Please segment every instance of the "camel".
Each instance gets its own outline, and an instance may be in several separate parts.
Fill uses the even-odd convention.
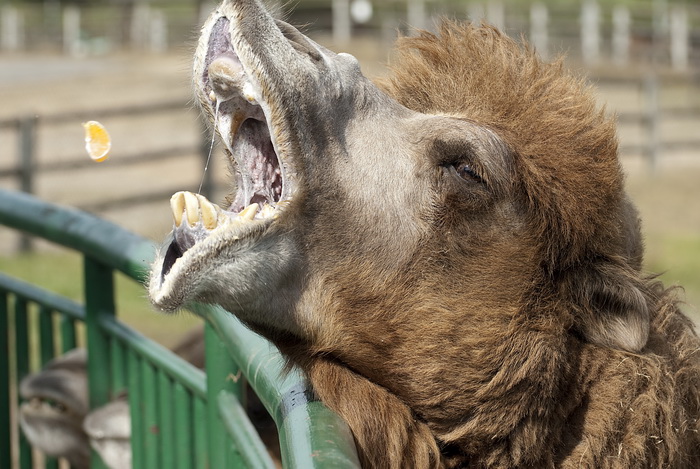
[[[79,348],[70,351],[48,362],[40,372],[25,377],[20,384],[20,395],[24,401],[19,408],[19,421],[21,429],[31,445],[39,449],[48,456],[65,458],[75,469],[89,469],[90,455],[89,439],[82,426],[83,420],[89,411],[88,388],[86,375],[87,357],[85,349]]]
[[[125,395],[117,396],[113,401],[95,409],[90,409],[87,370],[87,351],[83,348],[75,348],[51,360],[39,371],[25,377],[20,384],[20,395],[23,401],[19,409],[19,420],[21,428],[30,444],[49,456],[66,459],[74,469],[86,469],[90,467],[90,446],[94,448],[108,467],[112,469],[131,469],[131,450],[130,443],[131,429],[128,402]],[[204,343],[203,328],[197,327],[187,332],[172,349],[174,353],[199,368],[204,368]]]
[[[424,32],[400,40],[390,75],[376,84],[363,76],[355,57],[325,49],[289,25],[272,17],[257,0],[225,0],[203,26],[193,65],[197,101],[217,130],[230,161],[234,192],[219,205],[191,192],[177,192],[170,201],[175,224],[154,264],[148,287],[152,303],[165,312],[176,311],[195,301],[220,305],[273,343],[306,374],[318,399],[340,415],[351,429],[364,468],[562,468],[699,467],[700,343],[691,321],[678,310],[676,292],[643,272],[638,214],[625,194],[614,120],[595,104],[592,90],[564,68],[561,60],[545,64],[528,44],[523,46],[492,27],[445,21],[436,33]]]
[[[43,369],[24,378],[20,385],[20,394],[23,400],[19,410],[20,426],[30,444],[49,456],[66,459],[74,469],[90,468],[90,447],[94,448],[106,466],[112,469],[131,469],[131,422],[128,397],[124,392],[108,403],[95,409],[89,409],[87,364],[87,351],[83,348],[75,348],[48,362]],[[274,430],[274,423],[257,396],[247,387],[246,410],[254,426],[265,443],[274,462],[279,463],[281,459],[278,436]],[[172,348],[173,353],[198,368],[205,369],[204,329],[197,326],[184,334]]]

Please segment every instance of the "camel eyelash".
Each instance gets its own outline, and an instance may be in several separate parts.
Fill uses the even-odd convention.
[[[474,165],[468,162],[461,162],[456,164],[452,164],[451,166],[459,177],[466,180],[472,180],[476,182],[484,182]]]
[[[476,150],[472,144],[463,140],[455,141],[436,140],[433,144],[433,155],[439,166],[446,170],[454,176],[468,182],[472,182],[485,183],[483,168],[476,162],[474,157]]]

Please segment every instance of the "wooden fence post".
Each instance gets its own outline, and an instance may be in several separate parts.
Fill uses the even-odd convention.
[[[427,15],[425,5],[425,0],[407,0],[407,21],[409,25],[414,32],[418,29],[427,29]]]
[[[629,9],[625,6],[621,5],[616,5],[613,11],[612,20],[613,29],[612,36],[612,44],[613,60],[615,64],[622,67],[627,65],[629,60],[630,32],[630,26],[631,22]]]
[[[3,5],[0,11],[0,49],[4,51],[17,51],[23,46],[24,26],[23,18],[17,8],[11,5]]]
[[[689,45],[689,33],[687,11],[684,6],[676,5],[670,10],[670,25],[669,29],[670,35],[670,47],[671,63],[674,69],[679,70],[684,70],[688,67]]]
[[[77,6],[69,5],[63,8],[62,28],[63,48],[64,53],[73,56],[80,54],[80,39],[81,17],[80,9]]]
[[[546,60],[549,56],[548,45],[548,8],[542,3],[537,2],[531,5],[530,12],[530,38],[536,50],[542,58]]]
[[[333,26],[333,42],[338,45],[343,44],[347,44],[351,38],[351,24],[349,4],[349,0],[333,0],[332,6]]]
[[[488,1],[487,4],[487,8],[486,13],[488,22],[493,25],[502,30],[505,30],[505,17],[504,6],[501,1]]]
[[[585,63],[590,65],[597,63],[599,59],[600,43],[600,8],[595,0],[587,0],[582,4],[581,19],[581,35],[582,57]]]
[[[33,178],[34,174],[36,143],[36,131],[37,117],[33,115],[22,118],[18,120],[19,147],[19,170],[20,190],[27,193],[32,194],[34,189]],[[32,244],[31,237],[25,235],[21,235],[19,248],[20,252],[28,252],[32,250]]]
[[[167,19],[163,11],[154,9],[151,12],[149,20],[149,51],[155,53],[162,53],[167,51],[168,36],[167,25]]]
[[[645,82],[645,86],[647,106],[647,117],[646,121],[648,129],[647,154],[652,171],[657,168],[661,148],[660,133],[660,119],[659,78],[655,72],[652,72],[647,75]]]
[[[151,12],[150,5],[145,3],[137,2],[133,9],[133,14],[131,22],[130,38],[131,46],[135,49],[139,50],[144,48],[148,41]]]

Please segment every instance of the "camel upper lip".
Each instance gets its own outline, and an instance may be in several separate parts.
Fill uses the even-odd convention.
[[[227,153],[234,163],[237,190],[230,200],[229,211],[239,212],[252,203],[275,205],[291,197],[293,186],[289,162],[284,160],[278,149],[276,131],[270,119],[272,103],[266,102],[262,96],[263,83],[259,83],[259,78],[247,72],[234,46],[232,24],[226,16],[220,16],[213,22],[207,42],[207,51],[200,70],[195,70],[199,99],[213,117],[213,123],[224,144]],[[245,41],[239,41],[240,47],[245,47]]]

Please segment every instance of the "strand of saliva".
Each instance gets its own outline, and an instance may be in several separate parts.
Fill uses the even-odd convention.
[[[197,193],[200,194],[201,192],[206,173],[209,165],[213,150],[213,147],[215,142],[216,130],[218,123],[220,101],[217,96],[216,103],[214,121],[211,142],[204,170]]]

